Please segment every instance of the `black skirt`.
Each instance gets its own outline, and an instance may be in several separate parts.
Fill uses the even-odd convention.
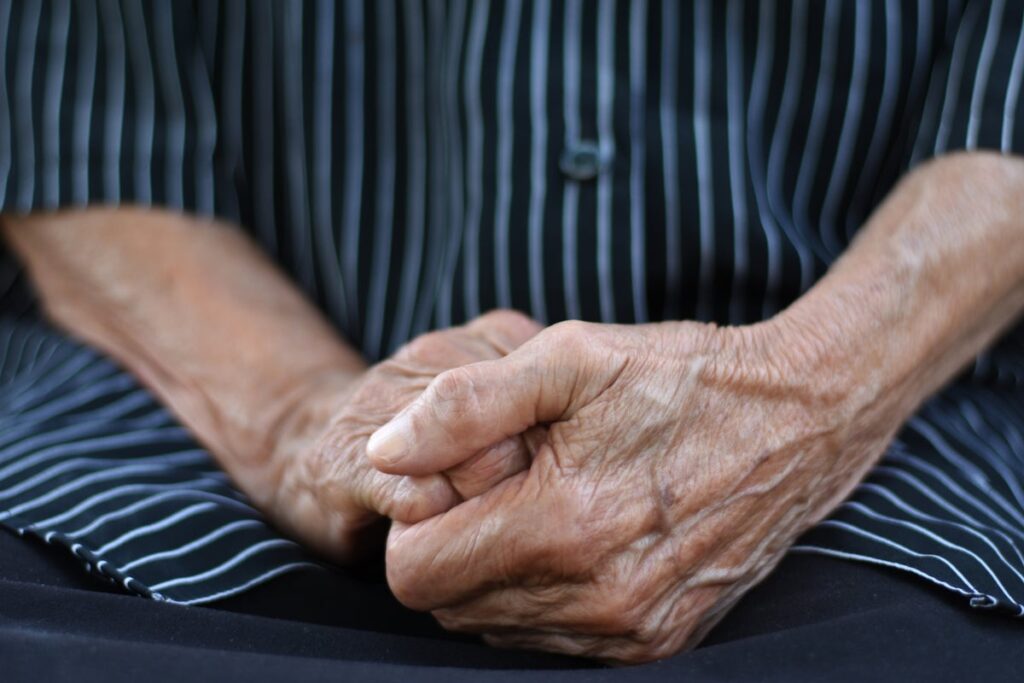
[[[84,681],[283,680],[322,681],[367,680],[421,681],[684,680],[1017,681],[1024,652],[1024,627],[1015,620],[995,619],[962,608],[952,596],[898,572],[816,556],[789,556],[765,582],[751,591],[697,649],[653,664],[611,669],[573,658],[489,648],[472,637],[447,634],[426,615],[405,610],[389,593],[377,567],[360,573],[291,573],[210,607],[174,605],[130,597],[77,570],[54,548],[38,542],[28,543],[0,530],[0,677],[8,682],[64,680]]]

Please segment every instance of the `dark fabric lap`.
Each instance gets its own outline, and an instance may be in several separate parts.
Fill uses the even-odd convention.
[[[1024,654],[1024,627],[1018,621],[993,618],[965,609],[946,593],[889,570],[817,556],[789,556],[771,577],[745,597],[699,648],[658,663],[612,670],[575,659],[491,649],[470,637],[446,634],[426,616],[403,609],[390,595],[374,567],[360,575],[291,573],[210,607],[167,604],[123,594],[99,579],[77,571],[54,547],[26,542],[6,532],[0,534],[0,654],[5,680],[148,681],[177,680],[346,680],[350,679],[440,681],[477,680],[661,680],[667,677],[689,680],[1018,680],[1016,665]]]

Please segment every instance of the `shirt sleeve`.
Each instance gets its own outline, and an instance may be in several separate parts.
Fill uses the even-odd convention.
[[[1024,154],[1024,99],[1021,95],[1021,86],[1024,79],[1024,3],[1002,0],[968,0],[947,46],[935,64],[907,166],[913,166],[935,156],[959,150],[996,150],[1008,154]]]
[[[222,182],[214,158],[217,129],[211,74],[213,67],[210,53],[203,50],[198,24],[199,5],[191,2],[144,2],[140,0],[0,0],[0,212],[18,213],[92,204],[158,205],[203,214],[216,214],[215,187]]]

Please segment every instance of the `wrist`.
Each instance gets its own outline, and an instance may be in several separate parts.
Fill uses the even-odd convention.
[[[246,484],[242,486],[258,505],[269,511],[288,504],[286,492],[291,489],[283,484],[291,479],[289,472],[301,464],[301,455],[310,451],[314,443],[330,422],[341,410],[356,388],[365,370],[354,370],[350,368],[325,367],[291,378],[287,386],[276,390],[268,404],[257,441],[256,450],[263,455],[250,466],[245,467]]]

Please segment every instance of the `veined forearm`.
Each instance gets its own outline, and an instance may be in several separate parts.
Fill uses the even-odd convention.
[[[52,318],[67,330],[109,353],[147,384],[216,455],[243,488],[258,487],[277,427],[286,417],[288,405],[328,370],[357,373],[364,367],[360,358],[339,340],[323,319],[240,232],[224,226],[161,211],[126,209],[90,209],[22,218],[4,217],[4,232],[11,245],[24,260]]]
[[[863,401],[877,401],[880,408],[896,412],[902,420],[1012,323],[1024,309],[1024,161],[988,154],[961,154],[934,161],[911,175],[893,191],[849,249],[821,282],[779,318],[802,330],[795,338],[810,339],[815,347],[809,357],[822,364],[822,369],[847,379],[846,385],[864,393]]]

